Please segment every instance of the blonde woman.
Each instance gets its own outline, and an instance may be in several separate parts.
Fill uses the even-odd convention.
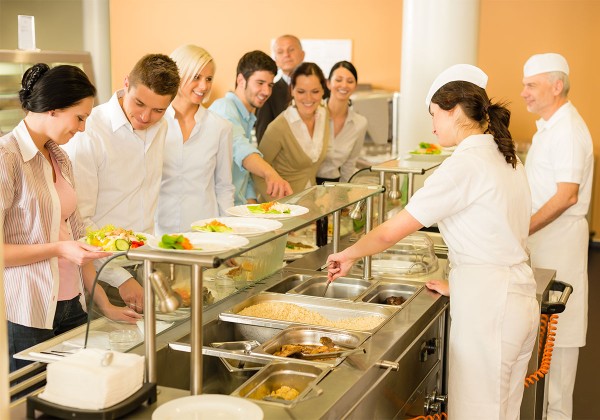
[[[323,105],[322,101],[326,86],[326,80],[320,68],[314,63],[307,62],[302,64],[292,73],[291,84],[292,104],[268,126],[259,146],[259,150],[263,153],[264,160],[271,164],[281,177],[290,183],[293,191],[298,192],[316,184],[316,173],[326,156],[330,134],[327,109]],[[269,201],[274,198],[267,194],[264,179],[255,177],[255,185],[263,201]]]
[[[184,45],[174,50],[171,56],[179,68],[181,83],[177,94],[165,114],[168,125],[164,156],[163,171],[156,220],[156,234],[186,231],[190,229],[190,224],[196,220],[224,215],[227,208],[233,206],[234,187],[232,183],[232,125],[215,113],[203,107],[210,94],[216,67],[212,56],[203,48],[193,45]]]

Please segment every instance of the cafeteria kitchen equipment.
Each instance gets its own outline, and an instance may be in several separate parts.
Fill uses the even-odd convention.
[[[339,227],[334,226],[334,241],[285,267],[250,281],[231,295],[202,306],[203,265],[214,266],[225,260],[283,239],[287,233],[305,226],[326,215],[363,200],[372,208],[372,197],[382,192],[382,187],[344,184],[333,184],[316,187],[282,200],[309,208],[308,214],[282,220],[282,228],[251,238],[248,245],[216,255],[191,255],[139,248],[129,256],[142,260],[148,274],[161,262],[192,266],[191,310],[189,318],[175,319],[161,333],[151,320],[155,313],[151,304],[146,307],[144,329],[146,339],[128,351],[148,356],[147,376],[158,385],[158,403],[140,407],[127,418],[148,418],[156,407],[191,394],[212,394],[235,395],[251,400],[261,408],[266,419],[293,418],[410,418],[442,410],[441,404],[429,404],[430,411],[424,411],[425,405],[445,394],[445,348],[448,319],[448,299],[424,288],[426,279],[444,277],[446,270],[446,261],[439,245],[434,246],[438,266],[429,259],[430,270],[411,276],[374,274],[373,278],[350,274],[332,297],[322,297],[318,293],[326,278],[322,269],[326,256],[335,249],[347,246],[349,237],[339,238]],[[343,353],[332,360],[305,360],[272,355],[273,348],[285,344],[317,344],[324,335],[343,350],[359,350],[352,354]],[[32,348],[29,352],[53,354],[54,360],[64,348],[64,341],[80,335],[85,328],[79,328]],[[288,320],[261,313],[246,316],[244,311],[263,303],[306,314],[304,318]],[[287,404],[270,394],[263,399],[254,399],[262,386],[277,394],[283,386],[297,388],[299,398]],[[112,327],[103,318],[91,321],[91,329],[99,333]],[[16,405],[16,418],[25,404]],[[147,291],[146,300],[151,303],[154,297]],[[421,254],[431,256],[429,245]],[[352,292],[342,292],[344,286]],[[20,354],[37,360],[29,354]]]

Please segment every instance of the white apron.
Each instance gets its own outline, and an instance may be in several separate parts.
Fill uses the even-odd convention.
[[[536,303],[531,303],[531,299],[535,300],[535,290],[530,269],[525,263],[517,266],[507,267],[488,265],[463,265],[451,268],[450,277],[451,302],[450,311],[452,320],[449,343],[449,389],[448,415],[450,419],[462,420],[475,419],[503,419],[506,412],[506,403],[502,406],[502,389],[509,388],[502,385],[502,357],[503,331],[508,293],[516,289],[528,296],[529,303],[526,309],[530,315],[523,325],[515,328],[520,337],[525,329],[528,337],[535,333],[539,316],[535,311]],[[528,357],[518,374],[520,382],[524,380]],[[524,351],[530,354],[535,341],[529,338]],[[519,406],[522,393],[522,387],[517,399]]]
[[[585,218],[569,216],[562,216],[528,238],[528,244],[531,254],[531,262],[534,267],[553,269],[557,271],[556,279],[572,285],[574,290],[567,303],[565,311],[559,315],[555,347],[585,347],[588,318],[588,288],[587,265],[589,233],[587,220]]]

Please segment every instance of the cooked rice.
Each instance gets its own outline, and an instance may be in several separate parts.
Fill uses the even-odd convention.
[[[294,304],[275,302],[263,302],[245,308],[238,314],[248,316],[293,322],[324,326],[342,329],[349,329],[365,331],[370,330],[375,328],[383,321],[382,317],[376,316],[355,317],[332,321],[315,312]]]

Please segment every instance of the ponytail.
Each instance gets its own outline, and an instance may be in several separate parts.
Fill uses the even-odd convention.
[[[518,161],[516,156],[515,147],[511,134],[508,128],[509,126],[511,113],[505,105],[500,103],[491,104],[491,101],[486,110],[488,117],[488,127],[486,131],[492,134],[500,152],[504,155],[506,162],[510,164],[515,169]]]

